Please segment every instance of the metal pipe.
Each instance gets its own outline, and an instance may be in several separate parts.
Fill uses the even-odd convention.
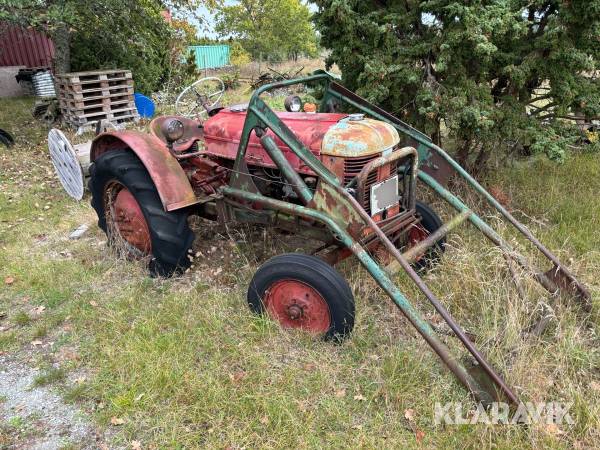
[[[381,156],[369,162],[365,165],[354,179],[357,180],[357,190],[359,197],[359,203],[363,203],[364,200],[363,195],[365,191],[364,187],[368,176],[373,170],[408,156],[412,156],[411,169],[410,192],[404,194],[409,198],[409,204],[407,205],[407,209],[415,209],[415,201],[416,175],[418,167],[418,152],[412,147],[403,147],[386,156]]]
[[[312,199],[313,194],[301,177],[293,168],[281,150],[280,150],[272,136],[265,134],[260,137],[261,143],[273,161],[281,171],[282,174],[291,186],[294,191],[306,206]]]
[[[298,216],[320,221],[329,227],[332,232],[352,251],[366,269],[390,297],[426,341],[455,375],[480,402],[489,403],[493,401],[493,396],[481,388],[478,382],[471,376],[463,365],[451,354],[449,349],[435,336],[435,332],[390,279],[381,269],[375,260],[340,226],[329,216],[319,211],[262,196],[226,186],[221,188],[223,195],[245,200],[261,203],[266,206]],[[469,342],[471,352],[482,366],[492,370],[466,337],[463,332],[445,312],[445,319],[456,334]],[[518,399],[504,383],[500,378],[497,384],[507,395],[511,402],[518,403]],[[408,269],[419,279],[421,290],[425,289],[432,296],[424,284],[412,269],[407,265]],[[396,250],[396,256],[402,258],[401,254]],[[443,306],[438,305],[442,311],[446,311]],[[376,231],[380,229],[375,226]]]
[[[340,182],[336,175],[325,167],[319,158],[318,158],[301,143],[287,125],[278,118],[260,98],[255,98],[256,105],[251,105],[248,112],[253,114],[280,139],[312,170],[318,175],[320,179],[324,180],[330,184],[339,185]]]
[[[526,270],[530,272],[537,281],[549,292],[553,295],[558,294],[558,286],[544,274],[527,261],[525,257],[518,253],[497,233],[477,215],[473,213],[469,217],[470,222],[476,227],[489,239]],[[419,169],[418,176],[452,206],[460,212],[467,211],[468,207],[463,202],[442,186],[432,177]]]
[[[433,233],[431,234],[425,239],[417,243],[402,254],[403,256],[409,263],[413,263],[431,247],[450,232],[452,230],[464,222],[472,213],[472,211],[467,210],[452,218],[449,222],[445,223]],[[392,263],[386,267],[386,271],[394,264]]]
[[[444,319],[448,325],[490,378],[492,382],[497,385],[514,405],[518,404],[518,398],[499,375],[494,370],[484,357],[476,348],[462,329],[454,320],[449,313],[412,267],[403,257],[399,251],[360,205],[355,198],[343,189],[336,186],[337,191],[348,200],[365,221],[375,232],[390,254],[394,257],[436,310]],[[379,272],[382,270],[377,266]],[[377,281],[377,276],[373,276]],[[471,218],[476,215],[472,214]]]

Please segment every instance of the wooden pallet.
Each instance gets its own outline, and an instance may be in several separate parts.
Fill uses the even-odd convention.
[[[79,92],[79,93],[66,90],[59,90],[59,98],[78,101],[101,98],[116,97],[124,95],[129,95],[133,97],[134,89],[131,85],[131,87],[110,87],[108,88],[85,92]]]
[[[64,84],[81,85],[92,84],[100,82],[110,81],[117,82],[117,81],[132,80],[132,75],[130,71],[122,70],[108,70],[104,71],[95,71],[60,74],[56,75],[57,81]]]
[[[55,77],[60,109],[65,119],[73,125],[78,127],[103,120],[115,123],[127,120],[137,120],[139,116],[134,102],[133,80],[130,71],[122,70],[105,70],[103,71],[81,72],[55,75]]]
[[[122,95],[103,98],[102,97],[83,100],[59,99],[59,102],[61,106],[74,112],[78,111],[82,112],[86,110],[99,108],[110,109],[114,109],[117,107],[129,106],[135,109],[135,104],[130,95]]]
[[[104,110],[94,110],[83,113],[74,113],[67,109],[60,108],[64,117],[70,122],[76,125],[80,125],[92,122],[97,122],[101,120],[106,120],[112,122],[118,119],[137,119],[139,116],[135,107],[133,108],[125,107],[127,108],[116,109],[108,111]]]

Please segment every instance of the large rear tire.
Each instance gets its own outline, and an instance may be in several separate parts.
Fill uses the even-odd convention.
[[[98,214],[98,225],[107,235],[110,244],[124,250],[129,257],[151,256],[149,267],[152,276],[163,276],[167,277],[184,270],[191,264],[189,253],[195,238],[188,224],[188,212],[184,210],[168,212],[164,210],[157,190],[147,170],[135,154],[128,150],[114,150],[102,154],[90,167],[91,178],[89,185],[92,196],[91,204]]]

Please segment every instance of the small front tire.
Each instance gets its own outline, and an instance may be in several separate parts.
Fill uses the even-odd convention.
[[[341,341],[351,333],[354,325],[355,309],[354,298],[347,282],[339,272],[320,258],[308,255],[292,253],[273,257],[260,267],[251,280],[247,295],[247,301],[252,311],[258,314],[266,313],[285,328],[298,328],[330,340]]]

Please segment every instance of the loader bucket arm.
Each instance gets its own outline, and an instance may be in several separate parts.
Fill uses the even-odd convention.
[[[501,239],[494,230],[474,213],[469,218],[470,222],[483,232],[485,236],[501,248],[505,254],[531,273],[536,280],[553,295],[560,293],[570,295],[580,302],[585,310],[589,310],[591,306],[591,297],[589,291],[534,235],[507,210],[496,199],[444,150],[433,143],[429,137],[380,108],[371,104],[361,97],[345,88],[333,80],[327,84],[325,99],[333,98],[351,105],[375,118],[389,123],[401,133],[417,142],[421,166],[418,177],[460,212],[467,208],[459,199],[441,185],[427,168],[430,158],[441,162],[460,176],[479,194],[532,244],[552,263],[553,267],[546,272],[542,272],[536,269],[521,255],[512,250],[508,244]]]
[[[405,316],[458,379],[480,401],[487,404],[499,399],[505,399],[514,404],[518,404],[518,398],[473,344],[444,307],[378,225],[340,182],[296,137],[293,133],[259,97],[265,91],[294,84],[321,82],[326,86],[326,96],[335,96],[374,117],[389,122],[406,133],[420,133],[384,112],[337,93],[338,86],[328,74],[320,73],[306,78],[289,80],[264,86],[255,92],[248,105],[247,114],[230,183],[221,189],[223,200],[231,210],[244,210],[248,213],[258,206],[266,210],[319,222],[325,225],[336,238],[355,255],[369,273],[400,309]],[[477,362],[483,382],[475,377],[450,351],[431,326],[394,283],[384,268],[369,253],[361,241],[365,234],[374,234],[400,267],[404,270],[447,323],[463,345]],[[245,155],[251,132],[256,133],[265,149],[301,201],[301,205],[274,199],[261,194],[254,183],[245,163]],[[304,182],[293,169],[271,136],[265,132],[268,128],[281,140],[320,178],[315,191],[310,190]],[[474,215],[470,213],[464,213],[452,226]],[[412,170],[412,183],[416,182],[417,170]],[[393,158],[400,149],[381,158]],[[427,137],[421,134],[423,142]]]

